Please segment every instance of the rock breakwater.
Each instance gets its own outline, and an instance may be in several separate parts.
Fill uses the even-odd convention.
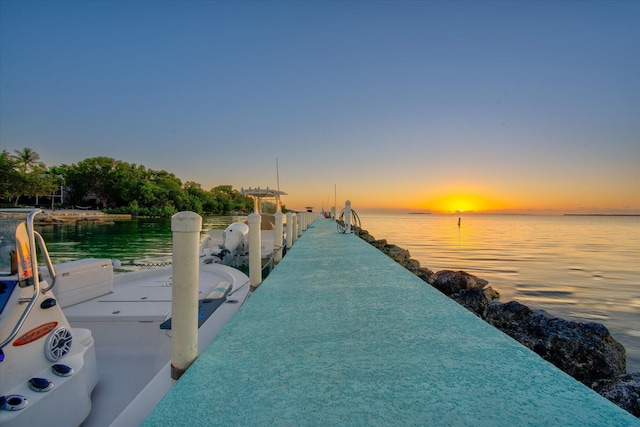
[[[557,367],[635,416],[640,418],[640,372],[626,374],[626,352],[623,345],[614,339],[604,325],[597,323],[580,323],[555,317],[543,310],[534,310],[515,301],[503,303],[499,301],[500,293],[488,286],[487,281],[466,272],[446,270],[436,272],[421,266],[419,261],[411,258],[409,251],[383,240],[377,240],[361,227],[353,227],[354,234],[374,246],[402,266],[485,321],[518,341]]]

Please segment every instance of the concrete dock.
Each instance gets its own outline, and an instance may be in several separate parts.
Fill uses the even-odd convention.
[[[148,426],[408,426],[639,426],[640,421],[477,317],[424,282],[354,235],[337,233],[335,222],[318,218],[251,297],[142,424]]]

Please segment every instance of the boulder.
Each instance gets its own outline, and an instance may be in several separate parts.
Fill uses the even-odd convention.
[[[383,251],[384,247],[388,244],[386,239],[382,239],[378,240],[373,240],[375,241],[371,242],[371,245],[382,251]]]
[[[500,297],[499,293],[490,287],[482,289],[481,288],[469,289],[464,289],[455,294],[451,295],[451,298],[458,303],[481,318],[484,318],[485,311],[492,302]]]
[[[404,266],[406,262],[410,259],[410,255],[409,251],[400,247],[396,245],[391,244],[383,245],[382,251],[389,257],[400,264]]]
[[[356,226],[355,225],[352,229],[353,233],[368,243],[372,244],[375,240],[376,240],[374,236],[370,235],[368,231]]]
[[[626,374],[613,379],[604,379],[596,381],[592,384],[591,388],[606,398],[635,416],[640,418],[640,372],[634,372],[636,373]]]
[[[417,275],[417,274],[421,267],[420,266],[420,262],[417,260],[411,258],[407,258],[404,262],[403,266],[412,273]]]
[[[363,240],[370,244],[374,242],[377,239],[371,235],[367,233],[360,236]]]
[[[414,272],[419,278],[425,282],[430,283],[431,280],[434,275],[434,272],[428,268],[424,267],[419,267],[416,272]]]
[[[604,325],[597,323],[580,323],[554,317],[543,310],[535,310],[514,301],[505,304],[495,303],[488,306],[485,311],[485,321],[506,333],[576,379],[589,386],[596,380],[614,378],[626,372],[626,353],[624,347],[612,337]]]
[[[431,277],[431,285],[446,295],[451,296],[463,290],[479,289],[482,290],[488,283],[486,280],[477,278],[477,277],[463,271],[441,270]]]

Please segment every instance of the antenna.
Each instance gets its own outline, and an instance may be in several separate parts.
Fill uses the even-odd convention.
[[[279,170],[278,163],[278,159],[276,156],[276,164],[277,182],[277,188],[278,192],[280,191],[279,182]]]
[[[276,156],[276,165],[277,185],[277,193],[278,193],[276,197],[276,212],[280,212],[281,207],[280,196],[279,175],[279,173],[278,158]]]

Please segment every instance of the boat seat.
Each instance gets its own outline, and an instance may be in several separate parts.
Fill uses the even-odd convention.
[[[53,291],[61,307],[65,308],[111,292],[113,283],[113,268],[112,261],[108,259],[101,259],[87,258],[59,264],[55,267],[57,275],[56,282]],[[51,278],[47,269],[40,269],[42,279],[51,284]]]

